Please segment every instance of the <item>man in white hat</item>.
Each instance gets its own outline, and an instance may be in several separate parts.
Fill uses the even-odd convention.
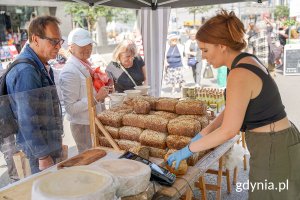
[[[88,60],[91,55],[94,41],[92,40],[90,32],[84,29],[80,28],[76,28],[69,33],[68,40],[69,50],[71,55],[69,57],[61,73],[60,72],[59,83],[62,93],[62,97],[66,110],[67,118],[70,122],[70,126],[72,134],[76,143],[79,154],[80,153],[92,147],[91,137],[90,134],[89,127],[88,106],[87,99],[86,78],[93,76],[94,72],[91,66],[91,64]],[[108,93],[105,87],[102,87],[98,92],[94,91],[94,97],[97,102],[103,102]],[[101,106],[99,108],[101,111]]]

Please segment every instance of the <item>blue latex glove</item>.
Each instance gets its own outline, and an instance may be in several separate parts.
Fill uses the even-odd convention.
[[[196,141],[202,138],[202,137],[201,133],[197,133],[196,136],[195,136],[191,139],[191,143]]]
[[[176,165],[175,169],[177,170],[181,161],[188,158],[193,155],[193,152],[190,151],[189,146],[188,144],[187,146],[182,149],[175,152],[168,157],[167,164],[170,166],[172,166],[172,164],[175,160],[176,163]]]

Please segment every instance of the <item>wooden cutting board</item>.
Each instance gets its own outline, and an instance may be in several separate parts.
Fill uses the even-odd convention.
[[[57,165],[57,169],[61,169],[65,167],[79,166],[86,165],[90,164],[103,157],[106,156],[106,152],[104,150],[98,149],[90,149],[78,155],[66,160],[62,162]]]

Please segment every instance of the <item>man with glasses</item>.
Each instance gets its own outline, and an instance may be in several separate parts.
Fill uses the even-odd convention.
[[[17,59],[28,59],[34,62],[31,64],[27,62],[16,64],[9,72],[6,78],[7,89],[8,93],[12,96],[11,101],[11,107],[18,122],[19,130],[16,136],[16,143],[25,154],[29,160],[32,174],[36,173],[49,167],[58,162],[62,151],[62,139],[63,129],[60,105],[57,93],[55,87],[53,72],[48,63],[49,59],[55,59],[64,41],[62,38],[59,26],[60,22],[57,18],[50,16],[41,16],[32,20],[28,28],[29,44],[27,43]]]

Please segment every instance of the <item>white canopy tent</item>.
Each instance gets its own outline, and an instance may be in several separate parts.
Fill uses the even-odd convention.
[[[145,63],[147,68],[147,77],[148,83],[151,87],[151,95],[156,96],[160,96],[162,82],[163,66],[168,28],[169,19],[171,8],[189,7],[198,6],[220,4],[228,3],[245,2],[250,0],[66,0],[72,2],[76,2],[81,3],[92,6],[106,6],[127,8],[136,9],[141,9],[141,31],[143,40],[144,50]]]

